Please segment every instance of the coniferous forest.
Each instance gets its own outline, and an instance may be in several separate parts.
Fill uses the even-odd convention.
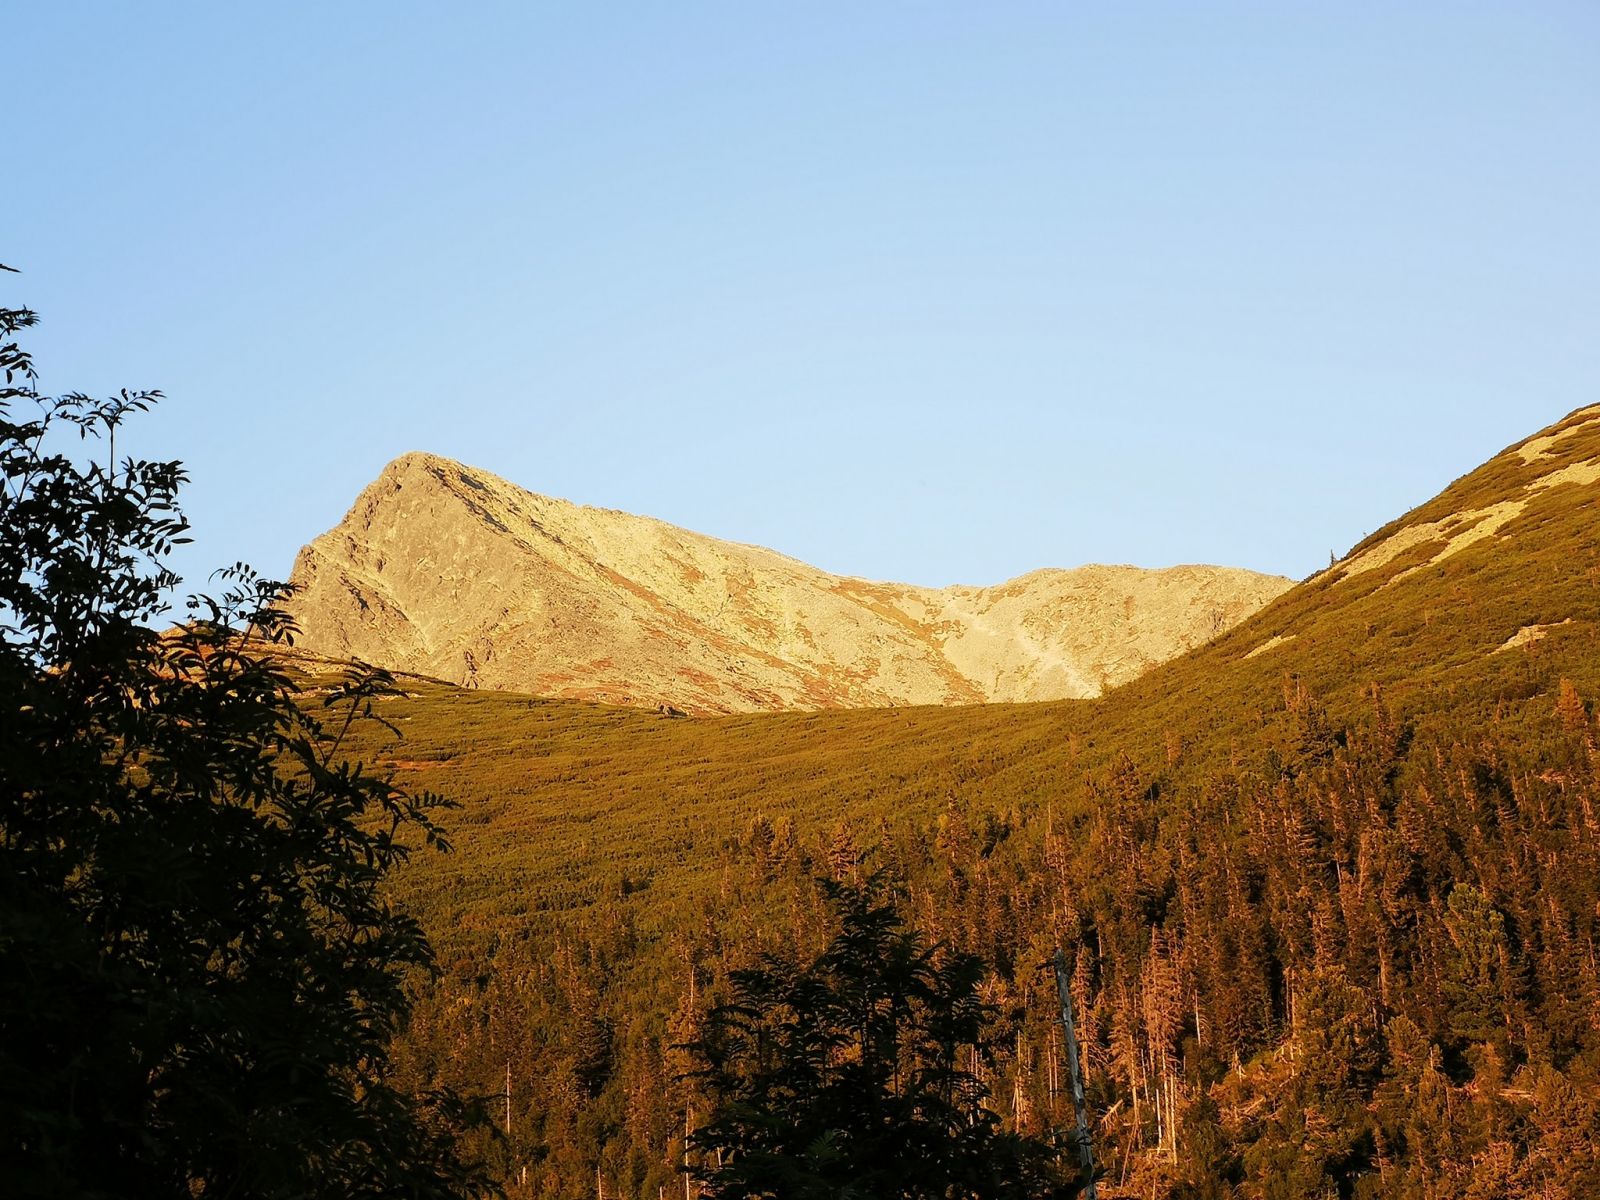
[[[1591,1196],[1600,1185],[1600,989],[1596,953],[1600,892],[1600,765],[1595,724],[1578,689],[1565,680],[1510,729],[1491,721],[1418,731],[1373,688],[1360,718],[1334,724],[1303,686],[1285,685],[1282,745],[1265,765],[1226,766],[1195,777],[1123,758],[1083,780],[1082,804],[997,811],[952,798],[932,820],[842,823],[802,835],[790,820],[755,816],[704,863],[667,936],[649,936],[649,887],[622,874],[603,895],[560,916],[507,923],[486,952],[461,958],[429,992],[403,1048],[416,1077],[486,1087],[509,1068],[513,1082],[507,1153],[528,1194],[643,1194],[677,1188],[685,1135],[709,1109],[687,1049],[756,947],[814,953],[834,932],[816,880],[858,881],[869,869],[892,879],[919,929],[989,964],[980,987],[994,1014],[972,1067],[1006,1129],[1040,1136],[1072,1126],[1049,960],[1058,943],[1070,949],[1102,1194],[1189,1196]]]

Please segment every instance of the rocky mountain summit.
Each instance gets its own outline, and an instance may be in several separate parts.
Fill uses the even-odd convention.
[[[644,517],[539,496],[492,475],[431,454],[411,453],[389,464],[337,526],[302,549],[292,573],[300,647],[329,657],[354,658],[463,685],[703,713],[1094,697],[1211,638],[1249,616],[1290,586],[1290,580],[1231,568],[1183,566],[1156,571],[1115,565],[1036,571],[995,587],[929,588],[835,576],[766,549],[722,541]]]

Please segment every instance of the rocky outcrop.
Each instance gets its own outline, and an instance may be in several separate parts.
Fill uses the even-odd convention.
[[[998,586],[933,589],[835,576],[769,550],[722,541],[647,518],[543,497],[447,459],[413,452],[394,461],[364,490],[342,523],[301,550],[291,579],[299,589],[292,603],[303,649],[474,686],[706,713],[1092,697],[1216,635],[1288,588],[1289,580],[1235,569],[1194,565],[1153,571],[1112,565],[1037,571]]]

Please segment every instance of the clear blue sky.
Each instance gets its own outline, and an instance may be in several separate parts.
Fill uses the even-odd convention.
[[[282,575],[299,544],[333,524],[387,459],[412,448],[458,457],[542,492],[657,516],[723,537],[765,544],[837,571],[932,584],[996,581],[1042,565],[1213,561],[1301,576],[1513,440],[1600,396],[1600,5],[1585,3],[758,4],[140,5],[58,2],[9,6],[0,20],[6,106],[0,260],[25,269],[0,290],[44,315],[34,346],[51,390],[159,386],[171,397],[135,438],[137,450],[187,461],[198,544],[181,564],[194,576],[239,557]]]

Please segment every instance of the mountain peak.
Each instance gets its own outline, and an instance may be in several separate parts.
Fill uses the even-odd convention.
[[[487,472],[426,452],[409,452],[388,463],[339,525],[304,548],[295,564],[293,609],[305,649],[474,686],[708,712],[1074,698],[1096,696],[1242,620],[1289,586],[1288,580],[1227,568],[1186,566],[1154,571],[1112,566],[1039,570],[994,587],[929,588],[835,576],[770,550],[715,539],[648,518],[537,495]]]

